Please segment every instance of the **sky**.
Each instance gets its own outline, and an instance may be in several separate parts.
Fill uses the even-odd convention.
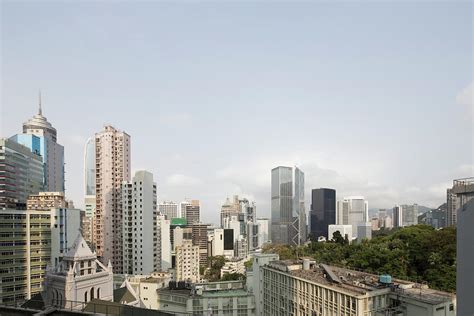
[[[131,171],[146,169],[153,172],[159,200],[200,199],[202,222],[218,223],[220,207],[227,197],[237,194],[256,201],[258,217],[270,217],[270,170],[278,165],[297,166],[305,172],[307,212],[309,210],[311,189],[325,187],[336,188],[338,199],[352,195],[363,195],[369,200],[369,208],[392,208],[395,204],[416,203],[434,208],[446,201],[446,190],[455,178],[474,176],[473,1],[402,1],[287,2],[283,1],[181,1],[173,2],[81,1],[1,1],[1,137],[8,137],[21,131],[21,124],[37,112],[38,90],[42,92],[43,113],[58,131],[58,142],[65,146],[66,194],[79,207],[83,206],[83,157],[85,140],[109,124],[130,134],[132,141]]]

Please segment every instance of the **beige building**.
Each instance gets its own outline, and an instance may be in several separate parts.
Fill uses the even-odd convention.
[[[317,264],[309,259],[298,261],[289,260],[264,263],[257,254],[253,262],[254,276],[252,292],[256,294],[256,304],[262,306],[258,315],[325,315],[372,316],[395,315],[440,316],[455,315],[456,298],[454,294],[433,290],[424,285],[402,280],[394,279],[387,275],[377,275],[321,264]],[[259,269],[259,273],[255,273],[255,269]]]
[[[194,283],[200,281],[199,262],[199,246],[194,246],[191,240],[183,240],[182,245],[178,246],[175,246],[175,256],[176,264],[175,281],[189,281]]]
[[[0,304],[17,304],[29,299],[35,294],[39,293],[42,289],[43,279],[45,275],[47,266],[51,260],[51,212],[39,211],[17,210],[2,210],[0,216]]]
[[[201,222],[200,221],[200,204],[199,200],[192,200],[189,204],[185,205],[185,212],[182,216],[187,220],[188,225]]]
[[[67,208],[67,201],[66,203],[64,192],[39,192],[38,194],[30,195],[27,200],[27,210],[48,210],[52,208]]]
[[[96,164],[96,191],[95,230],[93,237],[97,251],[97,255],[104,264],[110,260],[114,269],[114,273],[122,273],[123,269],[122,232],[122,201],[121,186],[123,181],[130,181],[130,137],[127,133],[120,131],[107,124],[102,132],[95,134]]]

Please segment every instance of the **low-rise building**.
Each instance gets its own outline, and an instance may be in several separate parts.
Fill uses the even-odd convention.
[[[348,237],[347,238],[350,242],[352,239],[352,232],[353,226],[351,225],[329,225],[328,228],[328,240],[332,240],[335,232],[338,231],[339,231],[342,237],[344,238]]]
[[[220,273],[221,278],[226,274],[230,274],[234,273],[245,274],[245,259],[236,259],[225,262],[224,266],[221,268]]]
[[[254,316],[256,307],[254,295],[246,290],[244,281],[225,281],[223,282],[215,282],[194,284],[176,288],[169,288],[158,290],[158,310],[166,312],[188,315],[206,315],[222,316],[226,315],[239,316],[243,315]]]

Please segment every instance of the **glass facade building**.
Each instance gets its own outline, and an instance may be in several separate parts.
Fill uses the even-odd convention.
[[[318,189],[314,189],[313,188],[311,198],[310,225],[310,233],[312,237],[316,239],[321,236],[328,237],[328,226],[336,223],[336,192],[334,189],[324,188],[320,188]]]
[[[304,173],[298,168],[280,166],[272,169],[271,178],[272,183],[271,190],[271,238],[273,243],[296,245],[300,245],[306,241],[306,217],[304,197]]]

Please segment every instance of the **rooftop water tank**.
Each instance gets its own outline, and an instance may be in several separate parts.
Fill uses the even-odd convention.
[[[380,274],[379,281],[380,283],[385,284],[390,284],[392,283],[392,279],[391,275],[385,274],[381,275]]]

